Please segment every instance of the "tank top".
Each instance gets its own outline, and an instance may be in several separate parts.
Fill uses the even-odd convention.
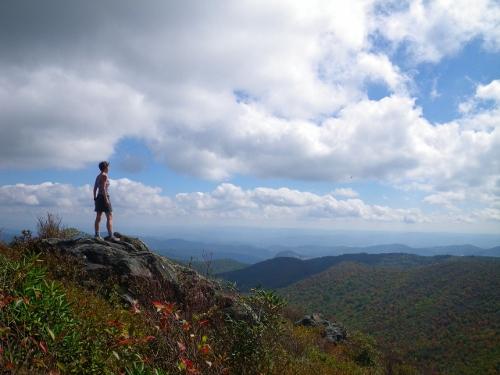
[[[104,173],[100,173],[96,178],[94,186],[98,191],[98,194],[96,195],[109,195],[108,190],[110,183],[108,178],[104,186],[104,191],[100,191],[102,190],[101,187],[102,187],[101,180],[105,174]]]

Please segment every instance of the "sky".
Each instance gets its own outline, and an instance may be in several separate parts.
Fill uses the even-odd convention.
[[[483,0],[425,1],[330,0],[290,1],[137,1],[119,0],[69,2],[65,0],[32,1],[18,0],[0,2],[0,228],[17,228],[33,225],[37,217],[47,212],[59,214],[66,223],[92,232],[93,216],[92,188],[100,160],[109,160],[115,228],[159,228],[171,226],[236,226],[476,233],[500,233],[500,2]]]

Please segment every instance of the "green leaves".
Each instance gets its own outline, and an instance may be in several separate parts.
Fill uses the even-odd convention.
[[[286,303],[284,299],[271,291],[260,289],[252,289],[250,294],[241,298],[241,303],[248,305],[255,314],[255,321],[240,320],[236,320],[227,315],[226,320],[228,327],[228,336],[233,338],[230,354],[231,363],[236,373],[243,374],[257,372],[265,372],[273,367],[274,359],[277,355],[278,349],[276,343],[284,328],[284,320],[281,312]]]
[[[81,373],[96,374],[115,373],[117,366],[114,362],[133,362],[131,359],[136,353],[126,345],[111,349],[110,342],[118,339],[122,332],[118,330],[105,331],[106,321],[100,322],[89,315],[81,317],[76,314],[67,296],[68,289],[58,282],[49,279],[37,256],[26,252],[17,260],[9,259],[0,254],[0,346],[3,350],[0,354],[0,367],[10,367],[18,371],[31,373],[48,372]],[[140,343],[146,345],[153,340],[147,335]]]
[[[55,339],[55,335],[53,331],[48,327],[46,327],[48,333],[54,342],[56,338]]]

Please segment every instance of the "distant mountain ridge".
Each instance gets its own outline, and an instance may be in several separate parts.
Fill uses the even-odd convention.
[[[342,246],[317,246],[313,245],[301,246],[278,246],[262,247],[250,245],[243,243],[216,243],[197,241],[191,241],[183,239],[160,239],[152,237],[144,237],[144,241],[159,254],[183,261],[193,259],[201,261],[205,256],[210,256],[214,259],[232,259],[240,262],[252,264],[275,257],[292,257],[302,259],[308,259],[327,256],[336,256],[346,254],[367,253],[371,254],[386,253],[405,253],[425,256],[448,255],[465,256],[469,255],[488,256],[500,256],[500,246],[488,249],[466,244],[462,245],[454,245],[416,248],[401,244],[383,244],[364,247]]]
[[[207,243],[193,241],[189,241],[182,239],[161,239],[144,237],[144,242],[158,254],[183,261],[188,261],[192,258],[198,261],[202,261],[206,258],[215,259],[232,259],[244,263],[252,264],[272,257],[273,253],[267,249],[244,244]]]
[[[275,258],[284,257],[288,257],[301,259],[305,259],[310,258],[304,255],[303,255],[291,250],[285,250],[279,252],[274,256]]]
[[[318,257],[360,253],[406,253],[426,256],[441,255],[451,255],[464,256],[471,255],[500,257],[500,246],[489,248],[484,248],[472,245],[455,245],[424,247],[413,247],[402,244],[395,243],[367,246],[354,246],[334,245],[330,246],[318,245],[283,246],[279,245],[265,246],[255,246],[244,242],[240,243],[232,242],[215,242],[195,241],[179,238],[171,238],[167,239],[156,237],[141,236],[148,245],[152,249],[158,254],[182,261],[203,261],[206,256],[215,259],[232,259],[244,263],[253,264],[270,258],[286,256],[302,259],[309,259]],[[2,229],[0,233],[0,240],[9,243],[15,235],[19,235],[20,232],[16,232],[10,229]]]
[[[460,236],[456,234],[448,234],[445,241],[438,236],[435,241],[436,246],[425,246],[431,242],[432,235],[425,241],[411,241],[416,237],[425,235],[420,233],[385,233],[357,231],[353,232],[328,232],[331,236],[323,238],[319,235],[300,236],[301,230],[288,231],[288,236],[279,236],[273,239],[266,237],[264,232],[262,239],[257,232],[250,236],[239,236],[235,238],[234,233],[226,231],[224,235],[210,236],[208,232],[191,233],[187,234],[180,227],[177,232],[171,228],[169,235],[138,235],[156,252],[178,260],[188,260],[192,258],[202,261],[204,253],[212,254],[213,259],[232,259],[245,263],[255,263],[278,256],[291,256],[303,259],[308,259],[317,257],[359,253],[390,253],[401,252],[427,256],[447,254],[456,255],[500,256],[500,235],[474,236]],[[9,243],[15,235],[19,235],[20,230],[0,226],[0,240]],[[447,245],[455,240],[458,245]],[[354,241],[353,238],[362,239],[364,241]],[[213,233],[218,233],[216,229],[212,229]]]
[[[499,246],[492,248],[483,250],[481,251],[477,254],[475,255],[483,256],[496,257],[500,257],[500,246]]]
[[[217,276],[224,279],[235,283],[240,290],[246,291],[257,286],[269,289],[274,289],[281,288],[313,275],[321,272],[339,263],[348,261],[369,265],[383,265],[389,267],[409,267],[440,262],[451,257],[446,255],[442,256],[427,257],[403,253],[373,254],[360,253],[358,254],[347,254],[336,256],[329,256],[302,260],[297,258],[287,257],[281,257],[270,259],[254,264],[242,269],[218,274]]]
[[[343,246],[301,246],[293,247],[275,246],[270,248],[279,254],[288,252],[293,253],[295,257],[306,258],[311,258],[324,256],[348,254],[361,253],[377,254],[380,253],[405,253],[425,256],[444,255],[466,256],[470,255],[485,256],[500,256],[500,246],[489,248],[483,248],[468,244],[427,247],[412,247],[402,244],[382,244],[363,247]]]
[[[19,235],[20,231],[18,232],[16,232],[12,230],[4,229],[0,228],[0,242],[4,242],[7,243],[11,242],[16,235]]]

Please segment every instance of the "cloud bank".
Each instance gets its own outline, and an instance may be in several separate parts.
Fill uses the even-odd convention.
[[[398,208],[387,206],[368,204],[358,197],[337,198],[339,191],[322,195],[286,188],[263,188],[245,189],[229,183],[221,183],[213,191],[203,192],[179,193],[173,196],[165,196],[160,188],[148,186],[125,178],[111,181],[112,203],[120,221],[131,221],[137,223],[151,223],[151,217],[159,224],[164,223],[183,222],[198,223],[220,221],[232,224],[246,224],[250,223],[300,225],[311,223],[333,224],[341,222],[355,222],[382,223],[411,225],[440,223],[445,219],[459,223],[467,222],[471,223],[484,221],[495,222],[500,221],[500,208],[480,209],[465,213],[457,209],[453,215],[447,216],[423,213],[419,208]],[[34,218],[47,212],[53,212],[63,215],[70,215],[73,221],[90,223],[93,213],[91,185],[77,186],[48,182],[34,185],[21,184],[0,186],[0,207],[4,215],[26,215]],[[434,195],[425,199],[430,203],[449,205],[455,201],[463,199],[460,195]],[[345,196],[353,193],[348,189],[340,192]]]
[[[119,141],[130,137],[144,142],[157,160],[178,172],[218,181],[228,181],[235,175],[317,181],[377,181],[395,186],[426,187],[425,204],[451,207],[463,200],[471,200],[496,213],[500,205],[500,137],[499,80],[478,83],[476,93],[460,105],[462,116],[446,123],[433,123],[425,118],[413,94],[412,72],[397,65],[393,57],[397,50],[403,51],[410,66],[426,63],[436,63],[459,52],[469,41],[480,40],[484,50],[500,51],[500,7],[497,1],[430,1],[358,1],[268,2],[250,1],[201,3],[197,1],[170,2],[154,1],[139,4],[132,1],[80,2],[71,4],[66,1],[27,2],[22,0],[0,4],[0,139],[0,168],[80,168],[92,162],[109,158]],[[312,197],[292,191],[239,190],[231,184],[218,186],[234,197],[223,212],[234,206],[246,215],[254,209],[264,209],[265,216],[290,210],[298,217],[356,216],[368,219],[423,220],[416,214],[367,205],[352,194],[342,201],[332,195]],[[193,207],[209,215],[207,207],[223,205],[216,192],[174,197],[159,197],[159,204],[183,212]],[[50,198],[23,190],[24,204],[40,205]],[[376,83],[388,93],[378,100],[370,99],[367,88]],[[273,194],[282,195],[286,204],[269,203]],[[306,200],[310,209],[291,203]]]
[[[160,188],[149,186],[124,178],[111,181],[112,201],[114,209],[120,213],[120,217],[147,216],[160,218],[218,219],[230,219],[238,223],[246,221],[265,220],[274,221],[310,221],[318,219],[334,221],[338,219],[361,219],[371,221],[399,222],[412,223],[429,221],[418,209],[400,209],[367,204],[358,198],[337,199],[333,193],[322,195],[285,188],[272,189],[266,188],[245,189],[228,183],[222,183],[211,192],[179,193],[171,197],[163,195]],[[41,184],[31,185],[21,184],[0,186],[0,206],[5,213],[33,213],[55,211],[62,214],[69,213],[89,217],[92,211],[92,194],[90,185],[77,186],[47,182]]]

